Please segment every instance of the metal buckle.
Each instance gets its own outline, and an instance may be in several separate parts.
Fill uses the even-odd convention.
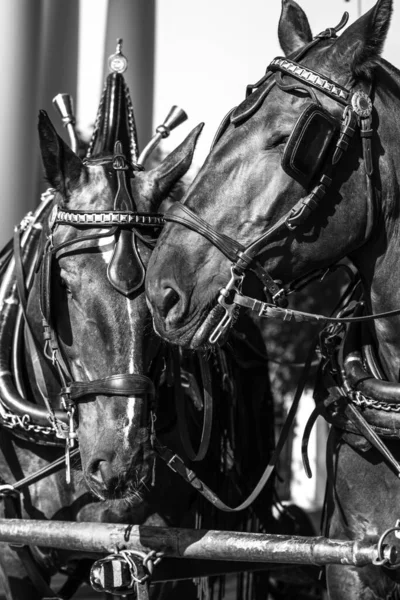
[[[240,274],[235,271],[235,267],[233,264],[230,268],[231,273],[231,277],[226,287],[221,289],[217,302],[224,308],[225,313],[221,320],[209,337],[209,341],[211,344],[215,344],[221,336],[229,327],[232,321],[234,309],[235,309],[236,305],[233,300],[229,302],[226,301],[228,297],[232,296],[232,292],[241,293],[241,287],[244,277],[244,273]]]
[[[175,454],[174,454],[167,463],[167,465],[173,472],[178,473],[178,472],[172,463],[175,462],[179,462],[185,467],[184,461],[182,459],[179,455]]]

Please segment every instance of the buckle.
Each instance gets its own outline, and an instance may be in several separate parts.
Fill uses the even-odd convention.
[[[236,306],[233,300],[229,301],[229,297],[234,293],[241,294],[241,288],[244,277],[244,273],[238,273],[235,269],[235,265],[230,266],[231,277],[227,285],[220,290],[219,296],[217,301],[219,305],[223,307],[225,311],[225,313],[222,318],[209,337],[209,343],[215,344],[221,336],[229,327],[232,321],[234,311]]]
[[[178,473],[177,469],[174,467],[172,463],[177,462],[186,469],[185,463],[184,462],[180,456],[176,454],[174,454],[169,460],[167,463],[167,465],[173,472]]]

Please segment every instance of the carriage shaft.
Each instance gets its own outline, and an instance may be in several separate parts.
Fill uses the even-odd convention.
[[[167,557],[219,560],[311,565],[340,564],[360,566],[371,564],[377,557],[377,545],[375,541],[360,540],[354,541],[334,540],[322,537],[309,537],[243,532],[186,529],[102,523],[85,523],[12,519],[0,519],[0,541],[15,544],[27,544],[60,549],[86,552],[109,553],[124,549],[138,550],[146,553],[151,550],[162,552]]]

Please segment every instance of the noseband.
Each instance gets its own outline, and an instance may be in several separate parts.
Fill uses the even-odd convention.
[[[348,147],[357,127],[361,136],[368,190],[367,199],[367,216],[366,239],[371,235],[374,197],[371,179],[373,170],[371,144],[372,132],[372,103],[368,95],[362,90],[351,91],[298,62],[308,50],[321,40],[336,37],[336,32],[346,24],[346,18],[335,29],[329,29],[318,36],[297,54],[296,61],[285,58],[275,58],[268,67],[265,76],[253,86],[248,86],[248,96],[244,103],[229,113],[222,123],[214,141],[215,145],[230,123],[239,124],[256,112],[274,85],[287,92],[299,89],[306,92],[315,101],[308,105],[300,116],[285,147],[282,159],[282,169],[306,188],[325,162],[325,166],[317,184],[307,196],[303,197],[269,229],[247,247],[226,235],[220,233],[185,205],[176,202],[164,217],[165,221],[178,223],[202,235],[216,247],[232,262],[230,281],[220,292],[217,303],[225,310],[223,317],[209,338],[209,343],[215,343],[231,324],[236,306],[262,310],[272,307],[276,309],[287,307],[288,288],[284,288],[280,282],[274,280],[268,272],[256,259],[265,249],[272,236],[284,226],[291,231],[304,224],[309,217],[319,206],[331,186],[335,169]],[[262,283],[265,294],[272,299],[272,303],[262,302],[243,295],[241,289],[247,271],[253,272]],[[341,123],[320,105],[314,90],[318,90],[344,107]],[[327,165],[325,160],[337,130],[339,133],[331,159]],[[287,84],[283,82],[282,75],[286,75],[302,83]],[[305,150],[311,148],[316,147],[309,161],[304,159]]]

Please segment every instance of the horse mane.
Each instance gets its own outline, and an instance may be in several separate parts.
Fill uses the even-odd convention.
[[[378,58],[375,68],[375,79],[378,83],[377,88],[378,95],[383,96],[388,93],[392,94],[396,99],[400,98],[400,70],[384,58]]]

